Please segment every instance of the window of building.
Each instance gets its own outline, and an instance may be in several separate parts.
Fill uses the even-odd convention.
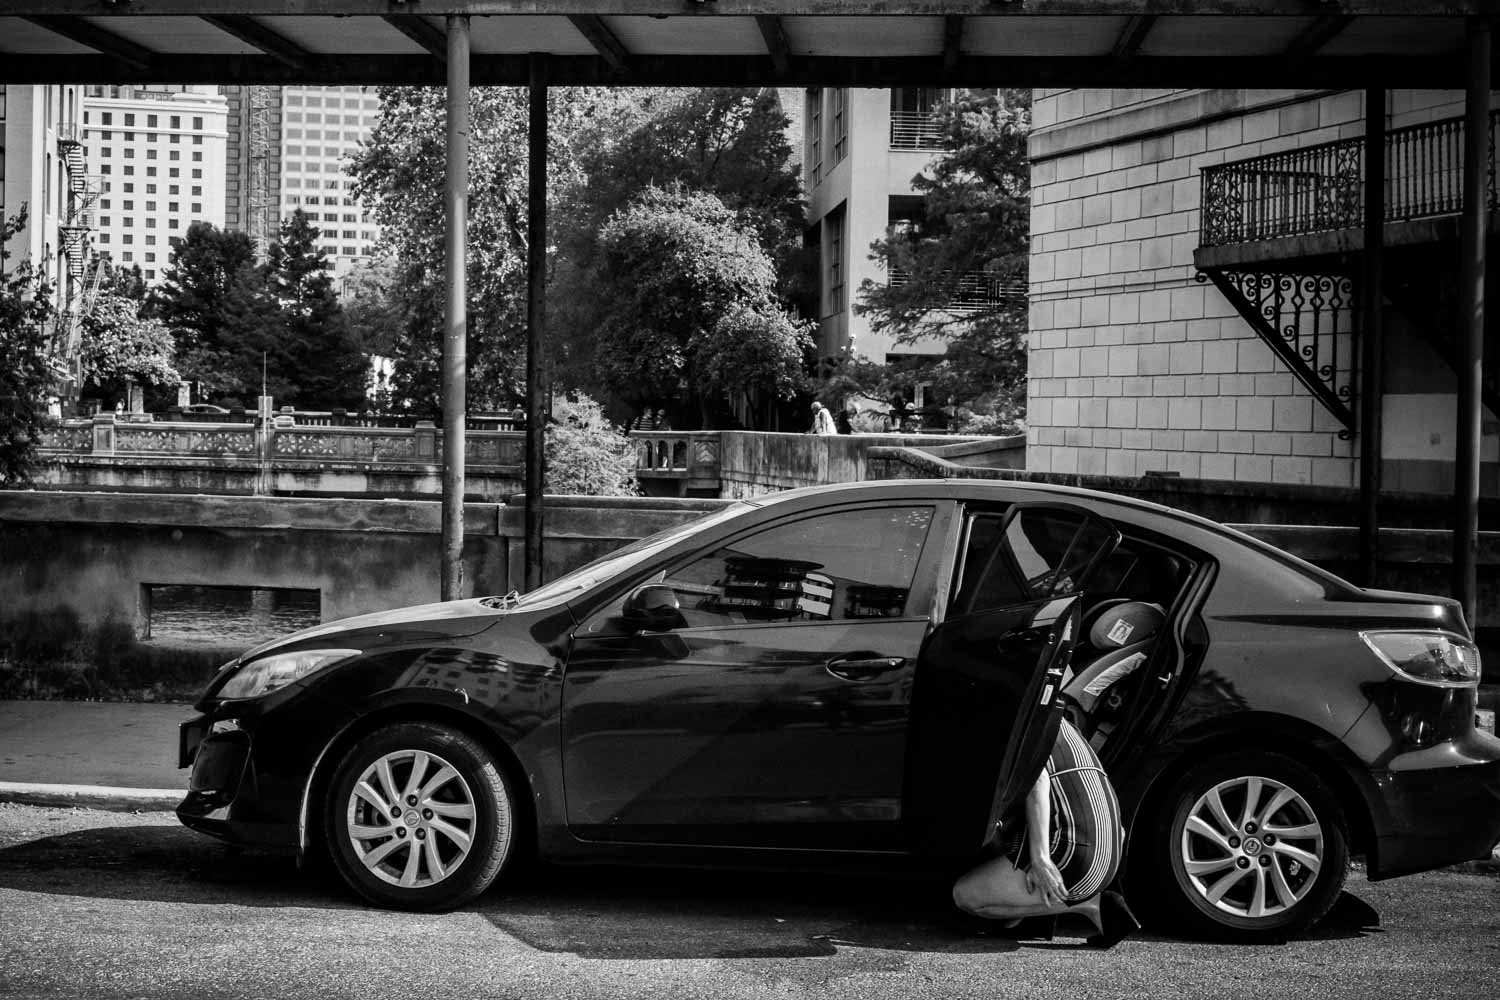
[[[112,141],[112,132],[107,130],[100,132],[100,139],[103,141]]]
[[[145,227],[153,229],[157,227],[157,220],[153,217],[146,217],[144,221]]]
[[[192,138],[193,145],[202,145],[203,141],[203,135],[194,134]]]
[[[148,132],[145,138],[148,143],[153,143],[158,141],[158,133],[152,132]]]
[[[180,211],[178,202],[168,202],[168,211],[174,213]]]
[[[195,162],[202,162],[202,152],[196,150],[192,152],[192,160]]]
[[[286,146],[286,154],[289,156],[298,156],[302,155],[302,147],[299,145],[289,145]]]
[[[175,145],[180,144],[181,135],[173,133],[169,135],[169,143]]]
[[[100,170],[102,174],[108,175],[112,173],[112,167],[107,164],[100,166]]]
[[[127,262],[132,262],[134,258],[133,252],[126,251],[121,254],[122,261]],[[124,242],[129,242],[129,234],[126,234],[124,238]]]
[[[182,228],[181,220],[178,218],[170,218],[168,221],[168,227],[171,229],[178,229]]]
[[[109,158],[113,155],[110,147],[104,147],[99,151],[101,158]]]
[[[154,183],[149,183],[145,186],[147,194],[155,194],[158,186]]]
[[[836,165],[846,157],[848,148],[847,88],[833,88],[830,92],[831,105],[832,163]]]
[[[845,305],[845,282],[844,253],[846,212],[845,206],[841,205],[825,217],[824,225],[825,239],[825,269],[827,288],[827,309],[825,316],[843,312]]]
[[[351,240],[359,238],[358,237],[357,231],[349,230],[342,231],[342,238]],[[353,251],[345,251],[349,253]]]
[[[169,150],[169,161],[180,161],[180,151],[176,150]]]
[[[98,241],[101,243],[110,243],[110,234],[107,232],[102,232],[98,234]]]
[[[105,125],[111,125],[113,116],[111,112],[103,112],[101,115],[101,122]]]
[[[193,202],[190,206],[190,211],[195,214],[201,214],[203,210],[202,208],[202,204],[198,202]]]
[[[807,135],[809,187],[815,187],[822,182],[822,109],[823,93],[821,88],[810,88],[807,93]]]
[[[329,221],[336,222],[338,219],[337,213],[323,213],[320,221]]]
[[[202,192],[202,185],[192,185],[190,193],[194,196],[201,196]]]
[[[169,119],[171,129],[179,129],[181,126],[181,117],[178,115],[172,115]]]
[[[175,184],[171,184],[168,189],[168,193],[174,195],[179,193],[179,185]]]
[[[157,176],[157,168],[154,166],[147,166],[146,171],[146,176],[153,177]]]
[[[154,114],[147,114],[147,128],[158,128],[158,115]]]
[[[122,235],[122,242],[125,244],[133,244],[133,234],[128,232],[127,232]]]
[[[126,113],[124,116],[124,122],[125,126],[130,127],[135,125],[135,114],[131,113]]]
[[[157,207],[157,203],[154,201],[145,201],[145,211],[156,211]],[[148,188],[152,188],[152,185],[148,185]]]
[[[149,160],[153,160],[157,159],[157,150],[149,148],[146,151],[146,158]]]
[[[357,255],[357,247],[348,245],[343,247],[343,254],[347,256],[353,256]]]
[[[197,179],[202,179],[202,172],[201,168],[193,168],[191,172],[192,178]]]
[[[134,175],[134,169],[133,165],[126,164],[123,169],[123,173],[128,176]]]
[[[154,263],[156,259],[156,255],[155,252],[146,252],[144,256],[145,261]],[[148,237],[148,242],[155,242],[150,238]]]
[[[180,245],[182,241],[182,238],[178,236],[171,236],[169,239],[169,245],[174,248]]]
[[[128,142],[133,142],[135,139],[135,133],[132,131],[125,131],[123,134],[123,139]]]
[[[133,210],[134,206],[133,200],[126,199],[123,204],[123,208],[128,211],[129,210]]]
[[[156,276],[156,271],[153,269],[146,269],[144,273],[145,273],[145,277],[149,280],[153,280]]]
[[[180,168],[173,167],[169,169],[169,177],[175,178],[180,176]]]

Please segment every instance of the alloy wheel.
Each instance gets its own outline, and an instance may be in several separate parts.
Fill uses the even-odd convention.
[[[429,751],[398,750],[381,755],[362,772],[348,799],[346,831],[356,857],[370,873],[387,883],[405,888],[419,888],[434,885],[449,877],[468,858],[478,836],[478,814],[472,789],[459,771],[443,757]]]
[[[1324,862],[1324,828],[1304,796],[1282,781],[1260,776],[1240,776],[1216,783],[1199,797],[1188,812],[1180,843],[1182,863],[1191,887],[1213,908],[1237,917],[1253,919],[1273,917],[1295,906],[1311,892]]]

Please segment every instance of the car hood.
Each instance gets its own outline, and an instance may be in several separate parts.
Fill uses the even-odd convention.
[[[443,602],[400,608],[342,619],[271,640],[253,648],[242,655],[238,660],[245,662],[279,649],[303,646],[314,640],[360,632],[382,632],[399,630],[414,639],[424,637],[440,639],[473,635],[491,626],[508,612],[491,604],[485,598]]]

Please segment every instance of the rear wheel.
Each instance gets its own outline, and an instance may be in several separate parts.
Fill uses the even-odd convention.
[[[1251,941],[1281,939],[1309,928],[1331,908],[1345,880],[1348,856],[1344,819],[1335,797],[1316,774],[1291,758],[1272,753],[1247,751],[1212,758],[1191,769],[1170,789],[1149,831],[1152,882],[1162,908],[1176,924],[1199,936]]]
[[[512,796],[500,768],[484,748],[464,734],[431,723],[403,723],[379,730],[359,742],[347,753],[335,771],[324,813],[328,851],[342,878],[363,897],[379,905],[421,911],[452,909],[476,897],[493,882],[511,855],[515,812]]]

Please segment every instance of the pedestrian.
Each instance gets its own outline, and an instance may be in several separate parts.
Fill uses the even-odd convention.
[[[831,415],[821,402],[814,401],[811,406],[812,416],[812,422],[811,433],[818,435],[833,435],[837,433]]]
[[[835,422],[838,433],[842,435],[848,435],[853,433],[853,419],[856,413],[855,408],[851,405],[840,410]]]
[[[1087,940],[1091,945],[1107,949],[1140,927],[1121,895],[1105,889],[1115,878],[1123,854],[1124,834],[1117,797],[1090,743],[1064,720],[1046,765],[1025,798],[1025,827],[1003,842],[999,856],[988,859],[961,877],[952,889],[957,907],[975,916],[999,920],[1013,927],[1025,918],[1078,914],[1093,924],[1096,933]]]
[[[660,431],[668,431],[673,429],[671,420],[665,407],[657,409],[653,429]]]
[[[638,431],[647,431],[655,429],[655,419],[653,414],[653,410],[649,407],[645,407],[635,420],[631,423],[631,430]]]

